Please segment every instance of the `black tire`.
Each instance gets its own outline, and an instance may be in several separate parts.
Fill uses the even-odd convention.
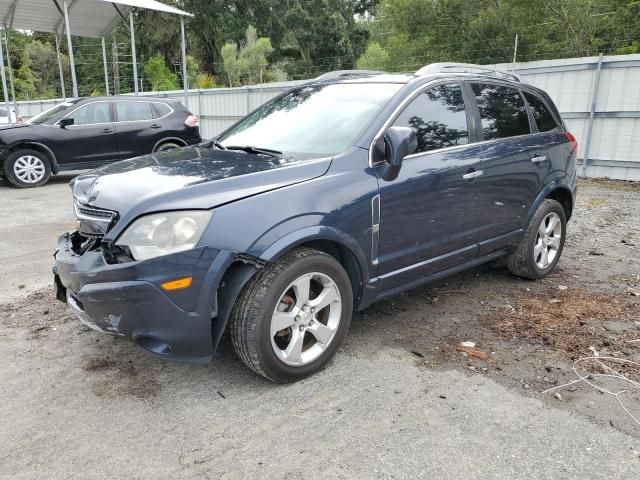
[[[180,148],[184,145],[179,144],[175,142],[168,141],[161,144],[157,146],[154,152],[155,153],[173,149]]]
[[[39,151],[31,149],[19,149],[10,153],[4,161],[4,173],[8,181],[14,186],[21,188],[30,188],[39,187],[47,183],[51,176],[51,165],[48,156]],[[16,175],[14,168],[17,161],[24,157],[35,157],[41,162],[44,167],[43,177],[33,182],[28,182],[23,180]]]
[[[339,262],[326,253],[308,248],[296,248],[275,262],[267,265],[252,278],[243,289],[236,301],[230,316],[230,335],[234,349],[244,364],[257,373],[273,381],[284,383],[293,382],[306,377],[320,370],[335,353],[347,334],[353,310],[353,295],[349,277]],[[271,319],[277,303],[285,293],[289,285],[301,276],[313,272],[318,272],[328,276],[338,288],[342,305],[339,323],[332,339],[316,359],[306,364],[298,366],[288,365],[277,356],[274,350],[270,333]]]
[[[509,270],[515,275],[530,279],[539,279],[545,277],[554,269],[558,262],[562,253],[566,236],[566,218],[564,210],[561,204],[555,200],[551,199],[545,199],[539,206],[526,229],[522,238],[515,251],[510,254],[507,258],[507,265]],[[534,258],[534,250],[538,237],[538,230],[541,226],[541,223],[547,219],[550,214],[556,214],[560,220],[561,233],[556,253],[553,259],[545,268],[541,268],[536,262]],[[547,249],[546,245],[542,248]]]

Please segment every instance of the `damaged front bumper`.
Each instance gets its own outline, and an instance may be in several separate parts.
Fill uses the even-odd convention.
[[[131,261],[123,263],[108,263],[101,248],[87,251],[80,255],[74,252],[74,237],[77,233],[63,235],[59,238],[53,271],[57,298],[66,302],[77,315],[81,321],[93,329],[130,339],[152,354],[177,360],[199,363],[210,361],[213,355],[212,320],[217,314],[217,290],[223,275],[234,259],[234,252],[204,247],[143,261]],[[188,288],[176,291],[165,291],[160,288],[161,283],[184,277],[193,277],[192,283]]]

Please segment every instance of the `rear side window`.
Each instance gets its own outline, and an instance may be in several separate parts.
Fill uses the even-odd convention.
[[[154,105],[160,117],[162,117],[170,113],[171,111],[170,107],[166,104],[162,103],[155,103]]]
[[[471,85],[480,113],[482,129],[484,140],[489,140],[529,134],[530,130],[529,120],[524,101],[518,89],[497,85],[476,83]]]
[[[147,102],[141,102],[133,101],[129,102],[125,101],[115,102],[118,121],[137,121],[150,120],[153,118],[154,114],[151,103]]]
[[[110,116],[110,104],[107,102],[98,102],[85,105],[79,108],[65,118],[74,118],[74,125],[89,125],[94,124],[107,123],[111,121]]]
[[[525,91],[523,93],[535,120],[539,132],[559,131],[560,129],[555,119],[547,107],[541,99],[535,95]]]
[[[468,128],[464,102],[461,87],[457,84],[447,84],[434,87],[417,96],[396,119],[393,125],[413,128],[416,133],[418,144],[417,153],[468,143]]]

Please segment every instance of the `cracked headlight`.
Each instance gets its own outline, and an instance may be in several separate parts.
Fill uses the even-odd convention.
[[[146,215],[137,219],[127,227],[115,243],[119,247],[128,249],[135,260],[145,260],[194,248],[202,236],[213,215],[213,210],[196,210],[192,211],[177,211]]]

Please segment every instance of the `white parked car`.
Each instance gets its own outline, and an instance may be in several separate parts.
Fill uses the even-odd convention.
[[[4,108],[0,108],[0,125],[9,123],[8,120],[7,110]],[[21,116],[16,116],[15,111],[11,111],[13,112],[10,112],[11,116],[11,123],[15,124],[16,123],[23,123],[23,120]]]

